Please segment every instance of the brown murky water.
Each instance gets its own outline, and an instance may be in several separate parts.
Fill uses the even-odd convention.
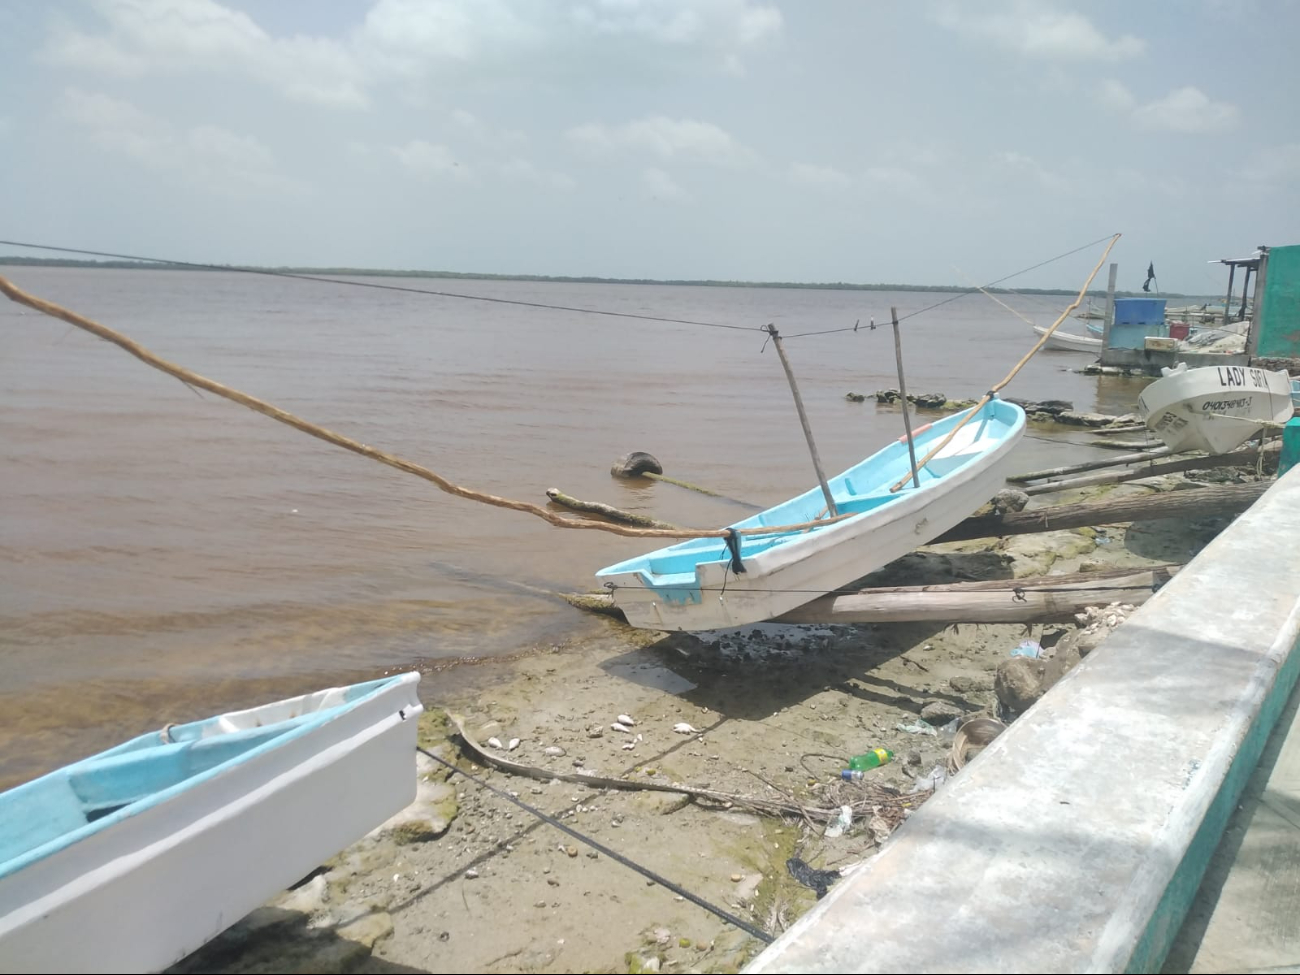
[[[595,569],[642,549],[635,540],[552,528],[528,516],[477,506],[177,383],[84,333],[5,301],[0,390],[0,785],[150,727],[332,682],[464,656],[494,656],[580,634],[596,624],[570,609],[497,584],[499,578],[550,588],[587,588]],[[779,362],[758,333],[650,323],[226,273],[5,268],[15,283],[123,330],[165,357],[366,442],[414,459],[465,485],[539,502],[549,486],[687,524],[721,524],[742,513],[733,506],[662,484],[631,484],[610,479],[609,463],[630,449],[650,450],[672,474],[760,504],[775,503],[808,486],[811,470]],[[785,333],[887,320],[891,302],[903,313],[936,301],[935,294],[469,281],[401,283],[524,300],[749,325],[777,324]],[[899,413],[844,401],[844,392],[896,385],[890,332],[861,331],[787,342],[827,468],[838,471],[902,432]],[[972,397],[998,379],[1032,342],[1030,329],[980,295],[907,322],[904,335],[910,389]],[[1007,392],[1027,398],[1067,398],[1081,408],[1129,409],[1137,390],[1064,371],[1085,357],[1044,353]],[[1020,449],[1025,467],[1079,456],[1072,445],[1027,439]],[[1037,322],[1048,323],[1065,298],[1016,299]]]

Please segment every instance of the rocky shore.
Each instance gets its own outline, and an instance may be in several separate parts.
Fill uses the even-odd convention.
[[[422,722],[421,743],[469,777],[419,756],[419,797],[412,807],[173,969],[178,972],[564,972],[736,971],[763,946],[759,940],[513,804],[514,797],[774,936],[812,905],[818,895],[790,869],[847,870],[869,857],[951,771],[953,720],[975,715],[1011,720],[1125,617],[1125,607],[1099,607],[1077,626],[898,624],[866,626],[755,626],[703,636],[646,633],[609,620],[595,640],[546,648],[509,664],[484,664],[474,688],[444,696],[435,674],[423,683],[429,709]],[[1227,523],[1214,517],[1200,522],[1149,522],[930,546],[866,578],[866,585],[907,585],[1027,576],[1186,561]],[[1177,490],[1188,482],[1169,476],[1066,493],[1054,501]],[[730,799],[608,788],[551,777],[592,775],[635,783],[686,784]],[[465,749],[447,715],[457,715],[486,752],[543,771],[538,778],[501,771]],[[891,750],[895,760],[850,784],[838,779],[847,757],[879,747]],[[815,811],[774,816],[753,807],[774,802]],[[852,809],[838,827],[815,810]],[[1039,648],[1036,656],[1011,655],[1026,642]]]

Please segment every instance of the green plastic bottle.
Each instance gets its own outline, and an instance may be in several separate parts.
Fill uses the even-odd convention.
[[[849,770],[860,771],[876,768],[892,761],[894,757],[892,752],[883,748],[876,748],[864,754],[852,757],[848,764]]]

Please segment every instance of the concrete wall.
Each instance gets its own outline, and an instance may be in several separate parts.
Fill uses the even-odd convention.
[[[1292,470],[1099,648],[903,825],[874,859],[835,886],[828,896],[752,963],[751,972],[1087,972],[1158,971],[1227,819],[1296,678],[1300,660],[1300,473]]]

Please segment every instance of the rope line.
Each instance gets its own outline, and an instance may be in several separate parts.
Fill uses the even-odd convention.
[[[695,894],[680,885],[645,867],[596,840],[574,829],[547,813],[492,785],[425,749],[417,746],[417,751],[455,773],[465,777],[479,786],[508,801],[521,809],[657,884],[688,900],[712,914],[766,944],[771,944],[773,939],[770,935],[741,918]]]
[[[201,263],[5,240],[0,240],[1,245],[169,265],[198,269],[224,271],[336,284],[345,286],[428,295],[440,297],[638,320],[745,331],[765,331],[763,326],[750,326],[663,317],[638,313],[604,310],[487,296],[360,281],[272,269]]]
[[[836,517],[790,525],[733,529],[729,528],[701,529],[688,528],[670,529],[639,528],[602,521],[563,517],[537,504],[506,498],[458,485],[428,468],[325,428],[267,402],[222,384],[162,358],[128,337],[104,325],[54,303],[29,294],[0,275],[0,292],[12,300],[88,332],[117,346],[148,365],[177,379],[194,389],[203,389],[326,442],[431,482],[444,492],[468,500],[534,515],[557,527],[604,531],[628,537],[677,539],[726,538],[733,532],[742,536],[780,534],[824,527],[859,514],[847,513]]]
[[[1111,239],[1115,235],[1108,235],[1039,263],[1012,273],[986,284],[983,288],[990,288],[1011,279],[1088,249]],[[899,316],[899,322],[918,316],[953,301],[978,293],[981,289],[977,287],[947,297],[915,311]],[[796,333],[783,337],[787,339],[859,331],[858,325]]]

